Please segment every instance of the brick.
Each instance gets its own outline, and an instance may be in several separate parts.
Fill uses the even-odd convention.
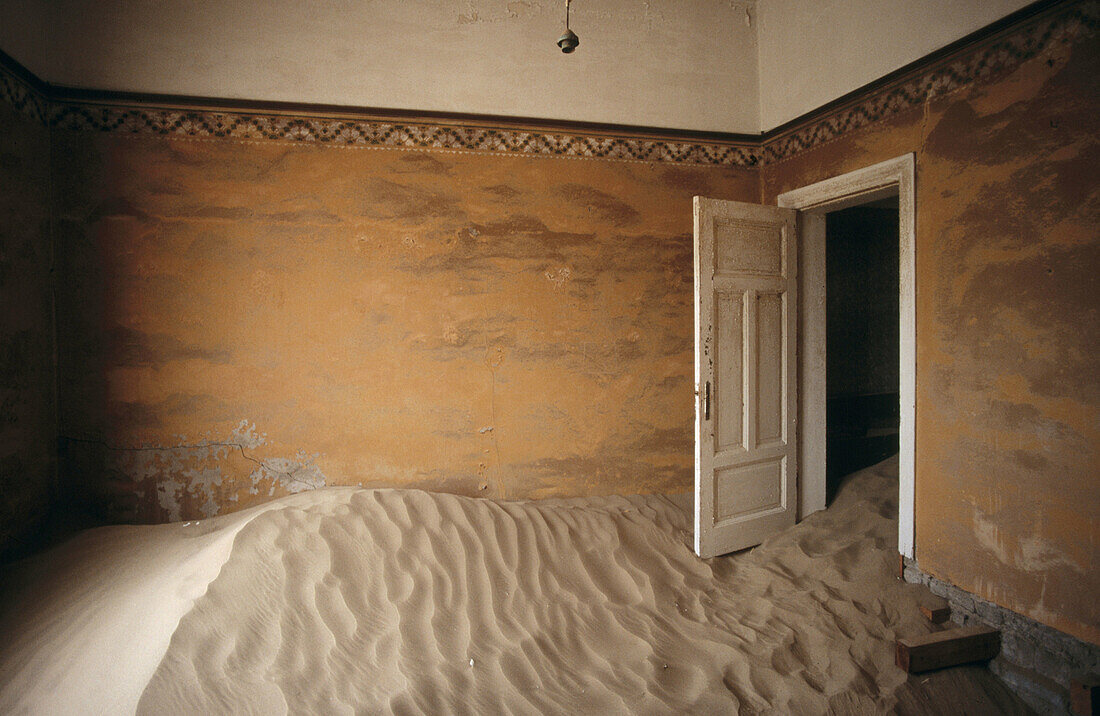
[[[995,627],[1000,626],[1004,620],[1004,610],[997,606],[985,600],[975,600],[976,612],[981,619],[988,624]]]

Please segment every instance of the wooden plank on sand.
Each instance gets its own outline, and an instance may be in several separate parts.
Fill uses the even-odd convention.
[[[896,645],[896,665],[910,673],[917,673],[967,663],[990,660],[996,656],[1000,649],[1000,631],[982,626],[973,626],[937,632],[923,636],[909,639],[898,639]]]
[[[951,612],[949,606],[937,606],[921,605],[919,608],[921,612],[928,620],[934,624],[939,624],[947,621],[950,617]]]

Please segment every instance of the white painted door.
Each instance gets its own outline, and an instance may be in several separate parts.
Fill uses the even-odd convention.
[[[700,557],[711,557],[758,544],[766,537],[794,523],[797,512],[797,377],[796,214],[795,210],[695,197],[695,381],[697,394],[695,432],[695,550]]]

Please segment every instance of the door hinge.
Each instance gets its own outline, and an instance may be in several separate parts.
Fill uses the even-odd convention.
[[[710,420],[710,383],[708,380],[705,384],[703,400],[703,404],[704,420]]]

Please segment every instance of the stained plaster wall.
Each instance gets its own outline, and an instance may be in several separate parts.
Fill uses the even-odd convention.
[[[1097,548],[1100,543],[1100,458],[1100,350],[1100,239],[1100,92],[1095,79],[1100,71],[1100,46],[1091,32],[1071,45],[1061,43],[997,81],[977,83],[762,169],[764,201],[771,204],[779,193],[910,152],[917,154],[916,224],[917,378],[916,465],[916,556],[921,569],[980,596],[1087,641],[1100,644],[1100,574]]]
[[[756,170],[724,167],[306,145],[277,141],[193,140],[54,130],[55,221],[59,256],[60,387],[66,475],[113,519],[187,520],[233,510],[276,495],[326,484],[405,486],[496,497],[688,491],[692,483],[692,194],[750,200],[760,195]]]
[[[7,102],[0,102],[0,293],[0,553],[18,549],[27,532],[44,516],[55,489],[57,428],[51,246],[49,228],[49,137],[47,127]]]

